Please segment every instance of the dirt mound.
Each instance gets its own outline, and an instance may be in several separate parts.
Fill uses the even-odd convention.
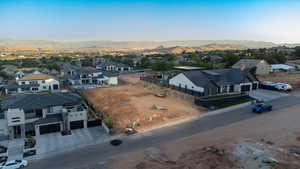
[[[136,165],[136,169],[238,169],[239,167],[235,165],[235,160],[233,156],[225,151],[224,149],[220,149],[215,147],[205,147],[205,148],[192,151],[183,154],[175,161],[171,160],[167,155],[160,153],[156,152],[146,156],[144,161]]]

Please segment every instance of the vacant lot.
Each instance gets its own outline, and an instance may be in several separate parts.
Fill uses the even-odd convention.
[[[133,84],[128,84],[126,85],[108,88],[100,88],[87,90],[83,93],[89,101],[96,105],[100,110],[112,116],[115,122],[118,131],[123,131],[126,126],[134,123],[139,124],[136,129],[138,130],[145,129],[149,128],[156,125],[162,124],[200,114],[206,111],[196,106],[191,102],[169,96],[165,97],[158,97],[154,95],[160,93],[164,90],[157,86],[155,90],[146,88],[142,85],[138,84],[139,83],[137,79],[130,76],[127,82],[133,81]]]
[[[291,84],[293,87],[299,89],[300,87],[300,72],[298,71],[296,72],[280,72],[272,73],[268,75],[260,76],[258,76],[258,79],[261,81],[268,81],[279,82]]]

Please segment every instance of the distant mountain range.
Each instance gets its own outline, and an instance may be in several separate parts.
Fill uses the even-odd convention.
[[[153,49],[158,48],[162,46],[165,48],[178,47],[201,47],[205,48],[205,46],[210,45],[207,47],[211,49],[214,44],[216,50],[224,48],[227,49],[255,48],[268,48],[283,45],[270,42],[244,40],[246,41],[234,40],[186,40],[178,41],[180,40],[168,41],[61,41],[39,40],[22,40],[4,39],[0,39],[0,46],[12,47],[16,47],[33,48],[67,49],[86,48],[84,49],[91,48],[103,48],[126,49],[138,50],[149,49]],[[297,46],[297,44],[283,44],[291,47]]]

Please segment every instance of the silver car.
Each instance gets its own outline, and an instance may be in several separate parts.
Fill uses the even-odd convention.
[[[26,167],[28,164],[29,163],[25,160],[11,160],[13,161],[8,161],[1,164],[0,165],[0,169],[17,169]]]

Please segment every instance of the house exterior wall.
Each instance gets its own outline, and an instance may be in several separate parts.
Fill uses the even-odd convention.
[[[8,129],[7,120],[5,119],[0,119],[0,137],[2,135],[3,136],[7,136],[8,134]]]
[[[256,74],[259,75],[265,75],[270,73],[271,71],[271,65],[270,65],[266,62],[265,61],[261,61],[256,67]]]
[[[177,87],[186,88],[190,90],[192,90],[198,92],[204,92],[204,88],[202,87],[197,86],[191,81],[182,73],[179,74],[169,80],[169,84]]]
[[[23,110],[21,109],[8,109],[6,113],[7,121],[7,125],[10,126],[15,126],[23,124],[25,124],[25,115]]]
[[[109,85],[118,85],[118,77],[109,77],[108,82]]]
[[[20,88],[18,88],[18,93],[35,92],[50,91],[48,90],[54,91],[58,91],[59,89],[59,81],[58,81],[54,79],[49,79],[45,80],[38,80],[22,81],[17,81],[18,85],[22,85],[26,84],[24,85],[34,84],[38,84],[38,86],[34,87],[30,87],[30,90],[28,91],[24,91]],[[57,85],[58,88],[56,89],[54,89],[54,85]]]

